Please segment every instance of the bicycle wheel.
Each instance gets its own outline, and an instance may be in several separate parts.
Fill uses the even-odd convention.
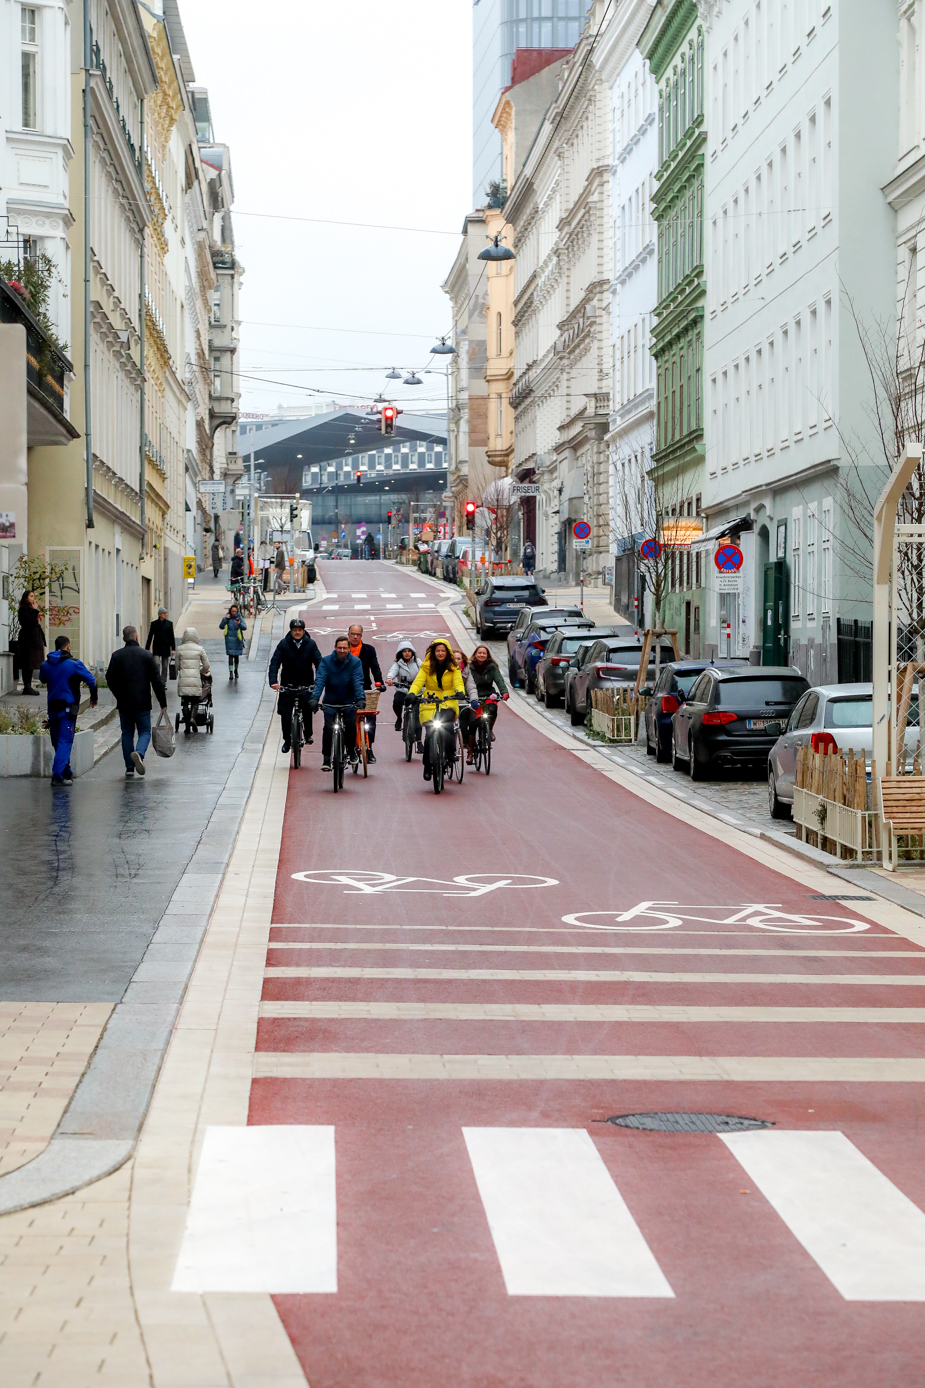
[[[369,750],[368,735],[366,727],[365,718],[359,720],[360,726],[358,729],[358,747],[362,764],[364,778],[368,777],[368,754]]]
[[[456,778],[458,783],[462,783],[464,777],[465,761],[465,746],[461,728],[457,728],[455,740],[455,749],[454,766]]]
[[[486,776],[490,775],[491,765],[491,726],[481,725],[480,732],[483,744],[482,749],[482,756],[483,766]]]
[[[293,708],[291,720],[290,742],[294,768],[298,770],[300,766],[302,741],[302,729],[301,712],[297,702]]]
[[[344,752],[343,729],[336,723],[332,735],[332,746],[331,755],[333,788],[335,793],[342,789],[343,785],[344,759]]]
[[[406,761],[411,762],[414,749],[414,739],[412,731],[412,724],[410,718],[405,718],[403,725],[403,735]]]

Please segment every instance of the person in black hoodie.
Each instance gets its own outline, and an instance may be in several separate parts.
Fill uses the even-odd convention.
[[[289,633],[278,645],[270,661],[268,679],[270,686],[279,692],[278,709],[281,721],[284,754],[290,750],[290,733],[292,714],[296,696],[292,691],[292,687],[301,687],[305,692],[298,696],[302,713],[307,745],[313,743],[313,730],[310,694],[322,656],[317,644],[306,632],[304,619],[294,618],[290,623]]]

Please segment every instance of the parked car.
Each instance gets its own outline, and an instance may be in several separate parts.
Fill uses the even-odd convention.
[[[528,692],[533,692],[532,683],[536,662],[544,650],[548,638],[559,629],[574,629],[593,630],[594,624],[591,618],[575,617],[568,618],[554,617],[547,619],[545,614],[530,623],[514,645],[509,656],[508,671],[512,685],[517,688],[525,684]]]
[[[516,643],[521,639],[527,628],[535,619],[554,621],[563,624],[574,618],[581,618],[585,615],[579,605],[546,606],[543,598],[544,606],[534,607],[526,607],[520,612],[512,630],[508,633],[507,642],[509,659]]]
[[[443,560],[447,551],[453,543],[452,539],[443,539],[431,543],[428,556],[429,572],[433,577],[437,577],[437,566],[438,562]]]
[[[549,638],[536,663],[534,681],[536,698],[548,708],[561,706],[565,685],[565,674],[572,657],[576,656],[583,647],[591,645],[601,637],[616,636],[631,629],[624,627],[605,627],[578,629],[567,628],[554,632]]]
[[[672,716],[672,765],[677,770],[686,768],[693,780],[705,779],[714,765],[766,764],[768,755],[786,725],[797,702],[809,687],[807,679],[794,667],[753,667],[734,669],[712,667],[704,670],[695,682],[686,699]]]
[[[451,571],[450,581],[456,584],[460,564],[471,564],[473,557],[477,560],[484,556],[484,544],[465,536],[455,536],[444,559]]]
[[[773,818],[786,818],[792,811],[797,753],[800,745],[810,745],[816,752],[833,748],[863,754],[869,772],[873,744],[872,683],[847,683],[810,688],[794,707],[784,730],[768,754],[768,792],[770,813]],[[914,695],[911,702],[904,742],[907,756],[913,756],[919,743],[918,695]]]
[[[645,711],[646,752],[661,763],[669,761],[671,753],[672,715],[686,698],[700,673],[711,665],[719,668],[748,666],[748,659],[731,657],[712,660],[672,660],[661,668]]]
[[[643,642],[641,638],[629,636],[621,640],[612,637],[600,640],[581,652],[574,668],[569,669],[566,674],[566,706],[573,727],[584,723],[592,707],[591,693],[595,690],[636,684],[642,655]],[[674,648],[670,645],[662,644],[660,658],[662,662],[674,660]],[[655,658],[653,653],[644,678],[650,682],[655,678]]]
[[[484,578],[476,589],[475,606],[475,621],[478,635],[485,639],[501,631],[507,632],[513,628],[525,607],[545,609],[548,605],[543,595],[543,590],[531,579],[520,576],[493,576]]]

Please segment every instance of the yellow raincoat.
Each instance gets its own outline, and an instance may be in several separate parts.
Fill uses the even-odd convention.
[[[443,688],[439,685],[437,675],[428,671],[426,660],[409,689],[412,694],[427,694],[446,697],[452,694],[466,700],[464,681],[458,668],[445,671]],[[424,702],[420,705],[419,716],[422,724],[433,720],[437,704]],[[459,709],[458,699],[454,698],[452,702],[443,704],[441,708],[453,710],[454,716],[458,717]]]

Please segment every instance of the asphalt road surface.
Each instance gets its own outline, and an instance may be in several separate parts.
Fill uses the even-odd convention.
[[[277,1219],[266,1254],[277,1308],[312,1388],[585,1388],[589,1384],[844,1388],[925,1381],[925,1171],[920,1086],[911,1080],[921,1052],[923,951],[864,916],[865,903],[817,900],[794,874],[778,871],[624,789],[571,749],[504,707],[490,777],[470,773],[435,796],[384,715],[368,780],[349,776],[340,796],[320,769],[320,738],[290,777],[251,1098],[250,1127],[264,1127],[257,1179],[271,1208],[295,1170],[314,1195],[297,1220]],[[323,565],[328,597],[308,611],[322,651],[356,618],[388,661],[403,637],[422,647],[448,626],[436,606],[453,594],[379,562]],[[619,1115],[668,1112],[734,1115],[769,1124],[738,1131],[646,1131],[606,1122]],[[203,1153],[194,1197],[245,1157],[236,1149]],[[235,1291],[234,1260],[222,1244],[222,1288]]]

